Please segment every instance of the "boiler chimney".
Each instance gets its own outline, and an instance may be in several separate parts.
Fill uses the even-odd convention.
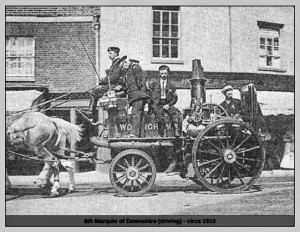
[[[206,79],[204,79],[204,73],[203,68],[201,64],[201,60],[195,59],[197,60],[193,60],[192,67],[192,78],[190,79],[191,85],[191,99],[195,99],[197,101],[194,103],[203,105],[206,101],[206,97],[205,86]]]

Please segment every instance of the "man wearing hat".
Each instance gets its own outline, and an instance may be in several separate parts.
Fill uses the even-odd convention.
[[[109,59],[112,60],[112,64],[110,68],[107,73],[107,75],[104,79],[99,82],[99,86],[94,89],[91,94],[91,98],[89,106],[89,110],[85,112],[86,116],[87,116],[92,119],[94,119],[96,111],[97,103],[98,99],[102,97],[109,89],[109,82],[110,80],[111,89],[113,90],[114,88],[122,83],[122,76],[124,75],[123,68],[123,62],[126,57],[120,58],[119,59],[119,55],[120,49],[117,47],[109,47],[107,51],[108,51]]]
[[[225,95],[225,99],[220,105],[227,111],[228,115],[232,118],[238,119],[241,118],[241,101],[238,99],[233,98],[233,87],[229,85],[227,85],[222,89],[222,93]]]
[[[127,70],[125,77],[125,88],[127,89],[128,99],[128,103],[131,108],[132,106],[132,133],[128,136],[131,137],[140,137],[141,129],[141,120],[144,109],[144,106],[147,99],[149,99],[149,95],[146,93],[145,88],[145,81],[143,81],[142,70],[139,64],[139,61],[135,59],[129,59],[125,64],[124,66],[126,66]]]

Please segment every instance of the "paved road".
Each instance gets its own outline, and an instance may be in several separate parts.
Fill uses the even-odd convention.
[[[163,178],[158,178],[152,191],[143,197],[124,197],[117,194],[110,184],[108,180],[102,181],[100,188],[98,183],[91,181],[86,184],[79,182],[77,192],[50,199],[42,195],[38,188],[27,183],[31,181],[23,182],[21,186],[16,177],[12,179],[13,188],[6,194],[6,214],[9,215],[294,215],[294,175],[274,176],[265,174],[261,177],[252,190],[241,194],[217,194],[206,190],[190,181],[182,179],[176,176],[170,177],[167,181]],[[14,185],[14,183],[19,183],[19,185]]]

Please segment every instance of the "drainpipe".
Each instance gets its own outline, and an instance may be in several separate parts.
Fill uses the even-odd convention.
[[[100,37],[99,39],[100,32],[99,34],[100,28],[100,15],[94,15],[93,24],[94,29],[95,33],[95,55],[96,69],[99,75],[100,73],[100,69],[99,60],[100,62],[99,55],[99,51]],[[98,85],[99,80],[97,74],[95,77],[96,81],[96,85]]]

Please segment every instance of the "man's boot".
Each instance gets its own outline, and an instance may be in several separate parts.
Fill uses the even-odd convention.
[[[96,111],[97,103],[98,99],[93,96],[91,96],[89,107],[89,109],[84,111],[85,112],[83,112],[85,116],[94,121],[94,116]]]

